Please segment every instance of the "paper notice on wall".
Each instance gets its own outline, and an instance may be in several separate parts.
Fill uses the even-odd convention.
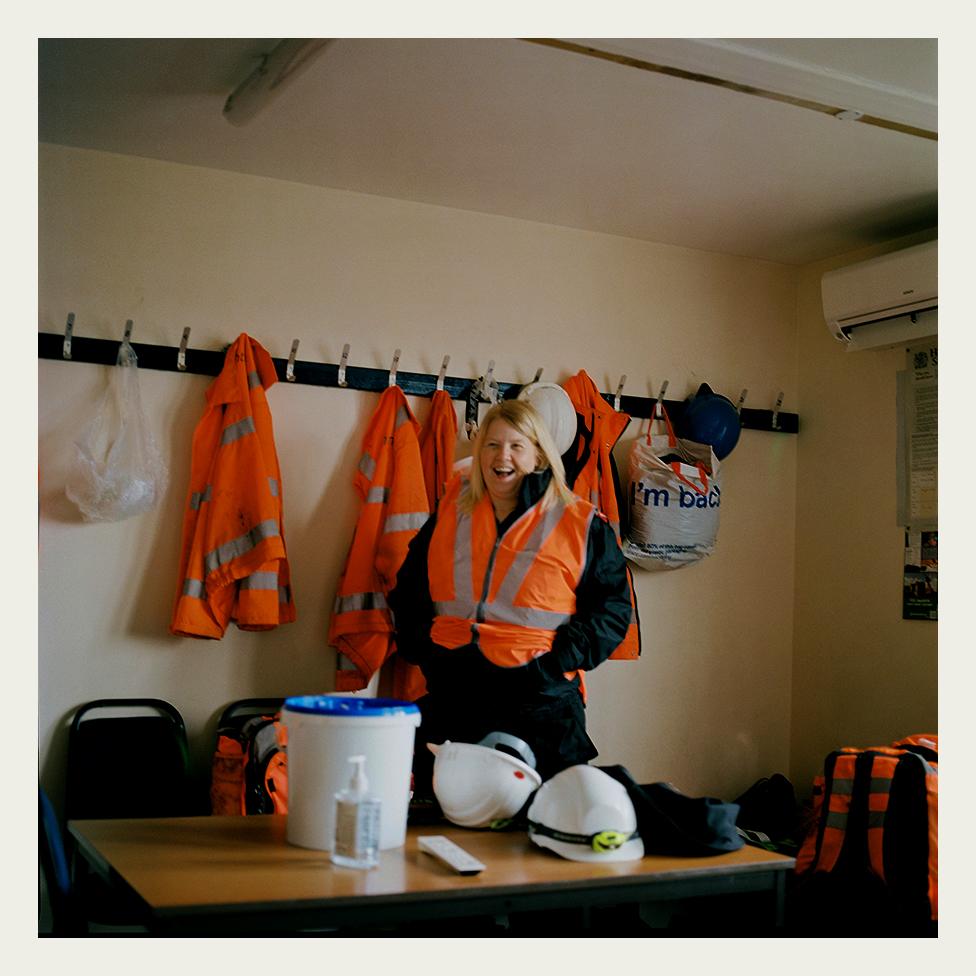
[[[938,532],[910,529],[906,531],[903,589],[903,619],[938,620]]]
[[[898,459],[899,523],[920,530],[936,530],[938,517],[938,349],[937,338],[908,349],[908,368],[899,378],[899,444]]]

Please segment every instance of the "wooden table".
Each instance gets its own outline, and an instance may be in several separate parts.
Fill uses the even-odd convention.
[[[781,922],[786,878],[795,861],[752,846],[727,854],[703,858],[680,858],[648,855],[638,861],[597,864],[569,861],[532,845],[524,832],[470,831],[444,824],[409,828],[404,847],[381,852],[379,867],[363,872],[334,866],[326,852],[303,849],[286,843],[286,816],[263,816],[71,821],[69,828],[80,854],[104,877],[129,895],[143,922],[156,932],[173,934],[266,933],[393,924],[468,916],[503,916],[524,911],[631,904],[745,892],[768,892],[771,921]],[[445,834],[487,865],[477,876],[459,876],[417,848],[418,835]]]

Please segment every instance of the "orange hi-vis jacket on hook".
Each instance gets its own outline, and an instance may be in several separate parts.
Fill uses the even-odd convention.
[[[335,684],[335,691],[361,690],[395,651],[394,626],[386,595],[393,586],[411,539],[430,516],[418,441],[420,428],[401,389],[395,385],[384,390],[363,440],[363,450],[353,484],[363,503],[336,596],[327,641],[339,651]],[[398,660],[394,675],[394,697],[412,701],[425,690],[419,670]]]
[[[600,394],[595,384],[584,370],[562,384],[591,436],[590,454],[572,487],[575,493],[597,507],[607,518],[619,543],[621,536],[621,522],[612,470],[612,450],[631,420],[628,414],[614,410]],[[639,657],[641,650],[640,628],[632,575],[629,565],[627,571],[632,609],[631,622],[624,640],[610,656],[610,660],[631,660]]]
[[[193,435],[190,483],[185,510],[177,597],[170,628],[174,635],[220,639],[232,619],[242,630],[265,630],[296,619],[284,538],[281,476],[274,443],[272,421],[265,392],[278,379],[268,351],[244,333],[227,350],[222,371],[206,392],[207,408]]]
[[[458,420],[450,395],[444,390],[435,390],[426,423],[420,435],[420,449],[424,478],[430,511],[435,509],[437,502],[444,493],[454,473],[453,466],[458,430]]]

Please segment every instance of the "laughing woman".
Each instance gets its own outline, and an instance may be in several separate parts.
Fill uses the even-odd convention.
[[[610,526],[590,503],[577,497],[567,486],[559,453],[539,414],[527,401],[505,400],[489,409],[474,441],[471,470],[454,478],[431,518],[413,540],[389,598],[395,619],[398,654],[422,668],[428,692],[418,703],[422,716],[415,759],[416,791],[429,796],[431,760],[426,742],[478,742],[491,731],[506,731],[528,742],[535,754],[543,780],[568,766],[590,761],[598,752],[586,733],[582,673],[602,663],[623,640],[632,614],[624,559]]]

